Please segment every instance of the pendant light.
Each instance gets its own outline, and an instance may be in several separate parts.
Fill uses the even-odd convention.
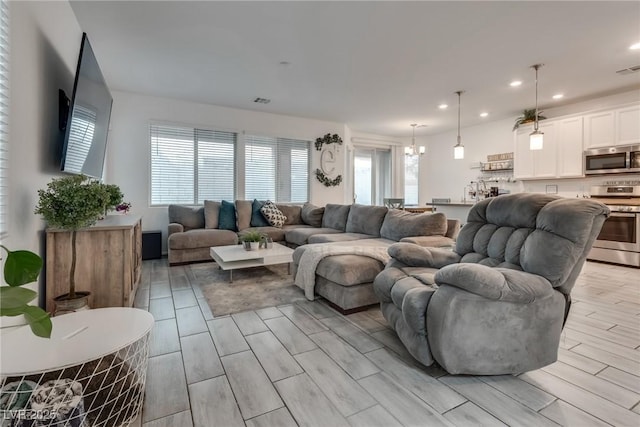
[[[415,140],[415,129],[418,125],[414,123],[414,124],[409,125],[413,127],[412,132],[412,143],[410,147],[405,147],[405,155],[408,156],[422,155],[424,154],[426,150],[424,146],[416,147]],[[426,126],[424,125],[420,125],[419,127]]]
[[[460,126],[460,114],[461,94],[465,91],[458,91],[454,93],[458,94],[458,112],[457,143],[454,147],[454,159],[464,159],[464,147],[461,143]]]
[[[534,131],[530,135],[530,150],[543,150],[543,143],[544,133],[539,130],[538,103],[538,69],[544,65],[542,64],[535,64],[530,68],[534,68],[535,72],[535,110],[534,127]]]

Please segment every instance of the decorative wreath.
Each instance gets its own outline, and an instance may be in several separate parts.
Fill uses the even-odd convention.
[[[323,144],[335,144],[342,145],[343,141],[339,135],[335,134],[332,135],[328,133],[321,138],[317,138],[314,145],[317,151],[321,151]]]
[[[337,186],[341,183],[342,179],[342,175],[337,175],[336,178],[332,179],[326,176],[324,172],[320,169],[316,169],[315,174],[318,181],[322,183],[325,187],[330,187]]]

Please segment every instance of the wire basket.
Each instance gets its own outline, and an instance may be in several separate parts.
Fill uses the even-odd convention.
[[[149,347],[149,331],[138,340],[108,355],[78,365],[21,376],[3,376],[0,380],[0,423],[1,427],[50,426],[81,427],[94,426],[115,427],[128,425],[136,419],[143,403]]]

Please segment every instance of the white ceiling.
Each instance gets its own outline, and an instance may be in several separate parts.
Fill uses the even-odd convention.
[[[466,90],[462,97],[462,126],[518,115],[523,108],[534,107],[534,71],[528,67],[536,63],[545,63],[539,74],[540,105],[546,108],[640,87],[640,73],[621,76],[614,71],[640,64],[640,50],[628,50],[629,45],[640,41],[640,1],[501,2],[268,2],[236,2],[72,1],[72,7],[83,30],[87,32],[110,89],[191,100],[197,102],[347,123],[354,130],[392,136],[411,136],[410,123],[427,124],[417,134],[435,134],[457,127],[457,90]],[[267,105],[253,103],[256,96],[273,100]],[[515,78],[525,82],[518,89],[508,85]],[[566,95],[560,102],[550,99],[558,91]],[[445,111],[436,108],[443,101],[451,106]],[[488,110],[490,117],[481,120],[479,112]]]

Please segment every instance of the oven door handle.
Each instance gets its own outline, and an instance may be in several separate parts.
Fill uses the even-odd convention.
[[[612,217],[622,217],[629,218],[633,218],[637,215],[634,213],[627,213],[613,212],[609,215]]]

